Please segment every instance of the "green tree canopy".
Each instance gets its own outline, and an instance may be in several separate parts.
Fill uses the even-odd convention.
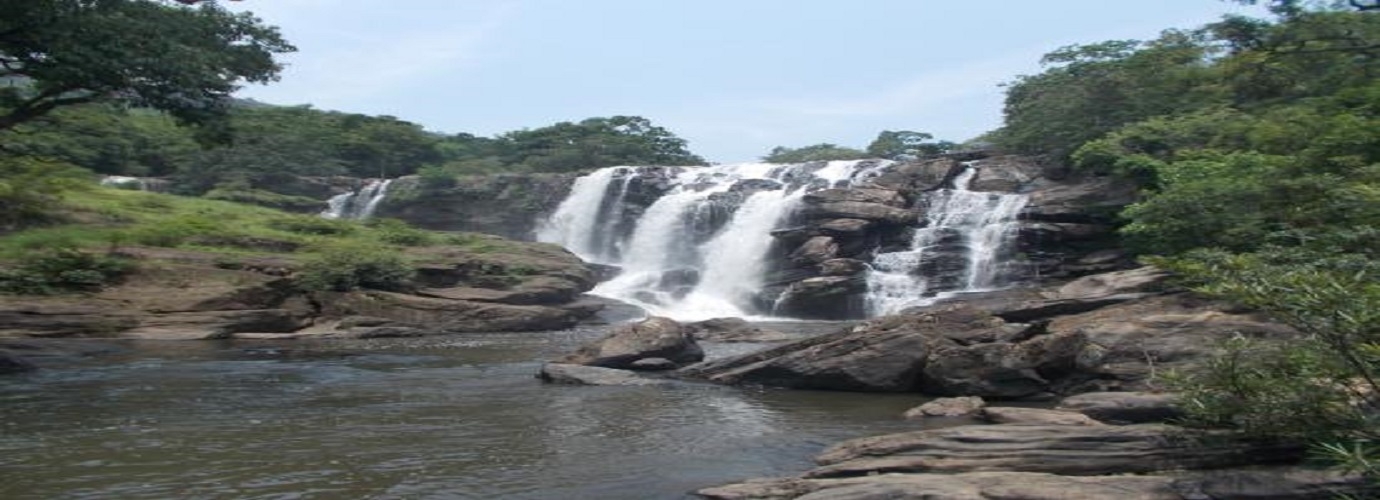
[[[201,123],[224,112],[230,95],[241,82],[267,82],[275,79],[281,67],[272,56],[294,50],[273,27],[266,26],[250,14],[234,14],[209,1],[191,8],[153,0],[8,0],[0,3],[0,85],[0,130],[7,130],[64,106],[101,100],[111,100],[166,111],[186,123]]]
[[[766,156],[762,157],[763,161],[774,163],[796,163],[813,161],[853,160],[869,158],[869,153],[861,150],[844,147],[829,143],[823,143],[797,148],[791,148],[780,146],[773,148]]]

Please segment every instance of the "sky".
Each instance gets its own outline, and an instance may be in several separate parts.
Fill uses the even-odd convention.
[[[299,52],[280,57],[286,67],[277,83],[243,88],[238,95],[278,105],[309,104],[319,109],[399,117],[444,134],[465,132],[483,136],[599,116],[640,115],[688,140],[690,150],[716,163],[754,161],[776,146],[796,147],[826,142],[863,149],[882,130],[914,130],[958,143],[1000,126],[1004,82],[1040,71],[1039,56],[1060,47],[1116,39],[1150,39],[1166,28],[1194,28],[1233,12],[1264,17],[1263,10],[1218,0],[409,0],[245,0],[221,5],[255,14],[267,24],[277,26]]]

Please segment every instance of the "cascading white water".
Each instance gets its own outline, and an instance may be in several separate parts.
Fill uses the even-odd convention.
[[[876,254],[868,276],[867,306],[871,315],[893,314],[909,307],[929,304],[944,296],[956,293],[989,290],[999,286],[1003,272],[1002,257],[1008,253],[1013,233],[1017,226],[1016,217],[1028,202],[1028,195],[970,191],[968,186],[980,170],[970,165],[953,180],[953,187],[930,192],[922,201],[926,208],[924,226],[915,231],[908,250]],[[952,277],[946,283],[937,278],[946,275]],[[944,269],[961,264],[962,270]]]
[[[387,197],[388,187],[392,184],[393,179],[373,179],[357,191],[344,193],[334,196],[327,200],[328,208],[319,214],[322,218],[335,219],[366,219],[372,216],[378,205]]]
[[[653,314],[688,320],[727,316],[752,317],[761,309],[756,304],[773,242],[771,232],[785,221],[806,193],[826,188],[847,187],[876,176],[893,164],[885,161],[837,161],[786,165],[758,163],[677,168],[609,167],[577,179],[569,195],[535,233],[538,240],[563,245],[587,261],[620,267],[620,275],[597,286],[591,293],[638,305]],[[631,183],[643,180],[663,184],[664,192],[635,216],[625,214],[625,202]]]

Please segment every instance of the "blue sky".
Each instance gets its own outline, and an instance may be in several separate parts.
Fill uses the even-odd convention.
[[[1115,39],[1148,39],[1169,27],[1196,27],[1230,12],[1260,15],[1261,10],[1218,0],[491,0],[246,0],[223,5],[252,12],[281,31],[300,51],[282,58],[288,66],[278,83],[245,88],[240,95],[275,104],[310,104],[321,109],[397,116],[442,133],[468,132],[483,136],[596,116],[641,115],[689,140],[691,150],[715,162],[752,161],[778,144],[793,147],[825,142],[862,148],[882,130],[923,130],[943,139],[962,141],[1000,125],[1003,81],[1039,71],[1038,57],[1061,46]]]

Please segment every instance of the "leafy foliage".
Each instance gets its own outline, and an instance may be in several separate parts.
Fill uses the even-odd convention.
[[[869,153],[859,150],[828,143],[822,143],[798,148],[791,148],[780,146],[774,148],[761,160],[773,163],[797,163],[813,161],[854,160],[869,158]]]
[[[10,269],[0,269],[0,292],[33,295],[44,295],[70,291],[94,291],[117,281],[133,269],[133,264],[129,260],[116,256],[93,253],[69,247],[57,247],[27,254]]]
[[[312,291],[348,291],[360,288],[370,288],[384,290],[404,290],[409,286],[415,271],[401,255],[385,246],[362,244],[334,244],[325,247],[307,258],[298,276],[298,282],[304,289]]]
[[[230,95],[241,81],[264,83],[275,79],[280,68],[272,56],[294,50],[272,27],[263,26],[253,15],[232,13],[209,1],[197,7],[185,7],[149,0],[14,0],[0,3],[0,78],[25,83],[0,90],[0,130],[6,130],[64,106],[101,100],[112,100],[165,111],[188,123],[203,123],[223,112]]]
[[[957,148],[957,144],[949,141],[931,141],[935,138],[929,133],[909,131],[892,131],[888,130],[881,132],[873,142],[868,145],[866,152],[870,157],[897,160],[910,160],[926,156],[936,155],[948,152]]]

